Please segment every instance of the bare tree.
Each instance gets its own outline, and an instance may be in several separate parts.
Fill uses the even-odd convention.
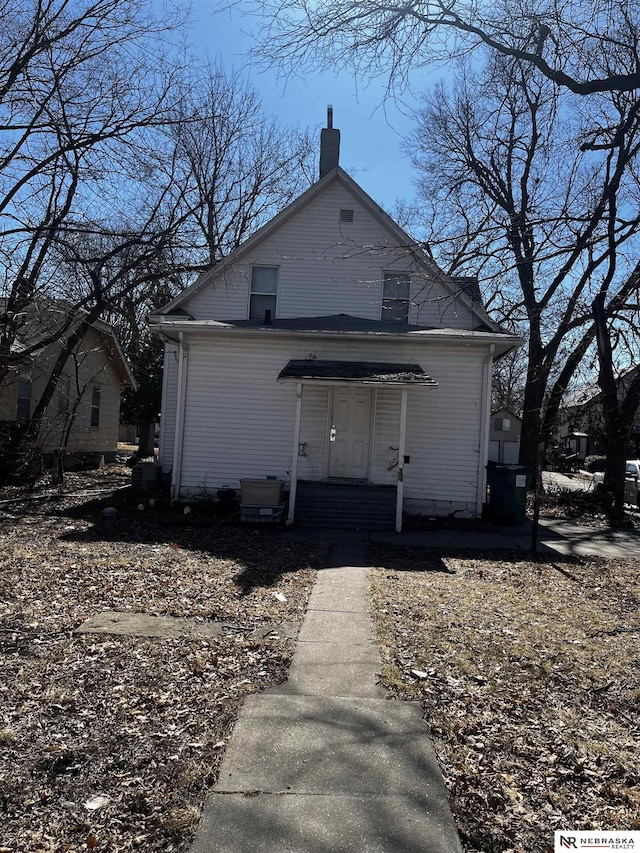
[[[527,368],[525,351],[521,348],[517,348],[494,364],[492,391],[492,409],[506,409],[520,416],[523,410]]]
[[[153,448],[153,430],[160,406],[162,361],[161,343],[149,334],[144,317],[177,294],[197,274],[223,259],[226,255],[311,184],[314,177],[315,146],[307,133],[281,126],[266,114],[257,94],[239,74],[225,74],[218,66],[192,64],[174,92],[176,103],[169,121],[157,136],[156,155],[149,158],[150,193],[155,182],[168,187],[166,219],[172,223],[170,240],[165,243],[162,261],[164,279],[155,272],[145,279],[141,268],[132,271],[139,281],[117,300],[110,300],[106,318],[115,327],[138,380],[138,390],[125,392],[122,415],[138,426],[140,438],[139,456],[151,455]]]
[[[178,102],[167,130],[167,138],[163,151],[169,152],[174,172],[173,182],[180,197],[184,215],[179,234],[185,253],[185,267],[202,270],[218,262],[313,182],[315,147],[308,133],[282,126],[266,114],[256,91],[238,74],[226,74],[219,66],[194,67],[180,85]]]
[[[441,86],[425,103],[418,128],[409,143],[422,176],[421,195],[434,212],[430,243],[444,255],[450,270],[481,269],[485,280],[494,282],[490,301],[493,312],[510,324],[526,323],[528,331],[528,357],[520,461],[534,467],[540,438],[546,441],[554,426],[561,398],[574,372],[596,338],[590,305],[597,291],[603,292],[608,316],[621,311],[637,282],[632,278],[618,279],[640,224],[640,215],[633,201],[636,184],[634,167],[640,148],[640,118],[636,101],[624,92],[603,96],[583,111],[584,101],[561,96],[557,87],[522,63],[493,55],[485,70],[461,76],[452,92]],[[438,213],[447,210],[446,220]]]
[[[482,46],[533,67],[556,84],[581,95],[609,91],[630,92],[640,87],[640,55],[637,48],[640,35],[640,9],[632,0],[570,0],[564,3],[557,0],[415,0],[404,2],[333,0],[321,4],[310,0],[257,0],[233,4],[256,11],[264,20],[256,53],[267,63],[277,62],[287,71],[340,65],[354,67],[362,78],[386,74],[391,88],[406,85],[414,71],[447,62]]]
[[[118,195],[115,187],[120,182],[120,193],[134,177],[131,154],[140,144],[140,131],[168,120],[173,72],[167,71],[158,39],[176,23],[176,18],[157,20],[145,0],[23,0],[0,3],[0,270],[0,387],[15,356],[14,345],[22,311],[37,296],[65,295],[58,244],[71,242],[73,233],[87,217],[96,222]],[[87,304],[88,293],[77,299],[78,308]],[[51,331],[52,340],[66,328]]]
[[[612,500],[612,516],[617,522],[623,518],[625,477],[625,465],[631,430],[640,405],[640,371],[629,372],[627,382],[623,381],[616,370],[615,343],[622,333],[619,316],[608,317],[605,304],[606,294],[601,291],[594,298],[593,309],[598,351],[598,382],[602,392],[603,414],[606,431],[606,462],[604,486]],[[640,291],[640,263],[629,276],[631,286],[636,294]],[[638,328],[632,328],[632,335],[634,354],[636,358],[639,347]],[[637,318],[637,309],[634,313]]]

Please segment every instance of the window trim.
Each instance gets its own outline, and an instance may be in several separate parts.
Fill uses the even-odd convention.
[[[383,271],[382,284],[381,307],[381,320],[388,320],[399,325],[408,325],[410,318],[411,296],[412,277],[410,272],[396,272],[391,270]],[[392,279],[398,279],[401,277],[406,277],[408,281],[408,296],[406,299],[399,297],[385,297],[385,286],[386,282]],[[399,302],[406,303],[407,309],[407,315],[406,322],[404,319],[400,320],[385,318],[385,301],[397,303]]]
[[[32,380],[30,379],[19,378],[17,383],[16,400],[16,423],[25,423],[30,420],[31,414],[32,392]],[[28,397],[20,394],[21,386],[25,386],[29,388],[29,393]],[[28,413],[21,412],[21,400],[24,405],[24,401],[28,401]]]
[[[277,315],[279,289],[280,287],[280,265],[266,264],[251,264],[250,270],[248,294],[247,315],[247,319],[263,319],[263,317],[251,318],[251,303],[253,295],[260,296],[269,296],[274,297],[275,301],[271,319],[275,319]],[[267,293],[254,293],[253,288],[253,271],[260,268],[272,269],[276,270],[276,288],[275,293],[271,294]]]

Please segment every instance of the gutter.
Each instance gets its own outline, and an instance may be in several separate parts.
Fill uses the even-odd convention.
[[[184,427],[184,412],[186,396],[186,369],[188,361],[188,350],[184,344],[184,334],[180,331],[179,336],[178,367],[178,376],[177,393],[176,414],[171,485],[171,502],[173,503],[179,499],[180,490]]]
[[[452,340],[470,344],[509,344],[510,350],[525,343],[520,337],[505,333],[477,332],[470,330],[466,333],[444,332],[438,329],[421,332],[392,333],[388,332],[361,332],[318,330],[297,330],[269,328],[242,328],[220,325],[196,325],[197,321],[188,321],[172,323],[150,321],[150,331],[167,338],[169,331],[180,334],[185,332],[205,334],[240,335],[249,338],[260,338],[264,340],[265,336],[276,338],[292,338],[309,337],[333,339],[375,340],[386,340],[419,343],[445,341]]]

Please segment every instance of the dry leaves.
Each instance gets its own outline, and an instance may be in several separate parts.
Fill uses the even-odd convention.
[[[486,555],[483,559],[380,547],[374,553],[373,591],[379,638],[383,645],[385,683],[398,695],[421,699],[466,851],[544,851],[552,847],[554,828],[640,829],[640,778],[637,761],[639,747],[640,649],[640,559],[607,561],[592,559],[532,563],[521,555]]]
[[[257,639],[250,629],[269,623],[301,619],[316,567],[326,552],[300,543],[283,543],[270,532],[188,523],[180,513],[165,511],[138,513],[136,495],[108,492],[60,499],[46,487],[36,494],[52,494],[54,499],[0,505],[0,659],[3,675],[0,684],[0,845],[15,853],[146,850],[163,852],[188,850],[206,794],[214,779],[242,697],[280,682],[285,676],[293,644],[272,638]],[[87,617],[106,608],[233,621],[242,629],[211,638],[153,639],[71,633]],[[68,475],[66,489],[92,491],[128,483],[129,470],[109,469],[84,475]],[[119,507],[116,519],[103,523],[100,510],[109,502]],[[0,500],[21,496],[16,487],[0,494]]]

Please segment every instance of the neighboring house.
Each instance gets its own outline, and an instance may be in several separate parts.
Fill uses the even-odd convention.
[[[603,412],[603,398],[598,383],[594,381],[566,394],[559,414],[558,443],[566,455],[575,456],[577,461],[583,461],[587,455],[603,455],[606,451],[606,430]],[[640,454],[640,408],[632,426],[628,453],[632,458]],[[635,366],[620,375],[617,381],[621,398],[626,392],[630,381],[636,376],[640,366]]]
[[[391,526],[401,527],[402,512],[479,516],[485,499],[492,361],[522,343],[498,327],[475,299],[467,278],[456,284],[338,165],[339,130],[322,130],[319,181],[177,298],[149,318],[151,327],[165,342],[160,458],[163,470],[170,473],[173,498],[183,498],[227,485],[238,489],[239,479],[277,475],[290,485],[289,524],[297,515],[309,520],[346,522],[359,507],[386,505]]]
[[[518,463],[521,428],[521,419],[514,413],[504,408],[491,413],[489,440],[489,451],[488,455],[489,461],[505,464],[514,464]]]
[[[121,391],[126,386],[135,387],[135,381],[112,327],[101,320],[94,320],[78,344],[69,355],[43,422],[38,438],[38,448],[46,454],[62,446],[68,453],[104,455],[107,459],[115,455],[117,448]],[[66,338],[87,313],[80,311],[69,313],[69,307],[62,300],[38,300],[23,312],[17,338],[13,346],[14,363],[6,380],[0,388],[0,422],[28,421],[39,400]],[[61,336],[52,343],[45,343],[59,328]],[[20,352],[26,352],[21,360]]]

